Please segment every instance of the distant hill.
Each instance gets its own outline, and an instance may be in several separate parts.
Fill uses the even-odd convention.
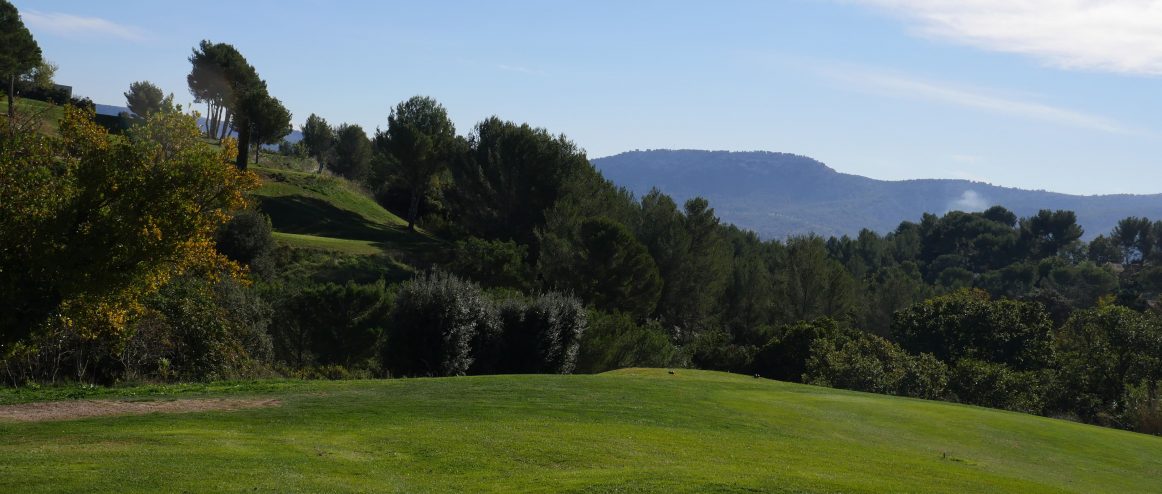
[[[680,150],[651,150],[629,152],[590,161],[609,179],[641,196],[655,186],[680,202],[695,196],[706,197],[724,221],[755,231],[765,238],[782,238],[788,235],[814,232],[823,236],[855,234],[863,227],[884,233],[895,229],[901,221],[918,221],[924,212],[939,214],[952,210],[979,211],[993,205],[1001,205],[1021,216],[1029,216],[1041,209],[1063,209],[1075,211],[1088,239],[1110,231],[1119,219],[1129,216],[1143,216],[1162,220],[1162,195],[1107,195],[1083,196],[1003,187],[965,180],[937,179],[886,181],[838,172],[811,158],[787,153]]]
[[[115,116],[121,113],[129,113],[129,108],[120,106],[100,104],[95,104],[96,113],[100,115],[108,115]],[[302,139],[302,135],[300,131],[296,130],[292,130],[285,138],[288,142],[295,143]],[[206,118],[199,118],[199,124],[204,129],[206,125]],[[266,146],[266,148],[277,148],[277,146]],[[236,133],[232,131],[231,135],[236,137]]]

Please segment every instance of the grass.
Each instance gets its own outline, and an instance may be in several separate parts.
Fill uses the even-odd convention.
[[[406,221],[383,208],[358,187],[344,179],[307,172],[255,167],[263,179],[263,184],[254,194],[261,210],[270,216],[274,230],[282,234],[277,239],[288,245],[350,253],[371,254],[385,252],[420,253],[429,252],[442,242],[423,231],[409,232],[406,228]]]
[[[27,424],[0,423],[0,491],[7,492],[944,492],[1157,492],[1162,485],[1162,438],[1013,413],[942,403],[850,392],[702,371],[629,370],[592,376],[513,376],[325,382],[281,382],[271,389],[201,390],[207,395],[224,392],[278,397],[282,407],[238,411],[115,417]]]
[[[344,239],[278,232],[274,232],[273,236],[276,242],[293,247],[330,251],[358,255],[372,255],[381,253],[382,249],[374,241]]]
[[[63,107],[48,102],[24,98],[18,98],[15,104],[18,114],[22,114],[26,115],[31,114],[37,115],[42,121],[40,127],[42,132],[48,135],[58,135],[59,122],[63,117],[64,111]],[[0,93],[0,122],[7,124],[7,120],[8,104],[6,96]]]

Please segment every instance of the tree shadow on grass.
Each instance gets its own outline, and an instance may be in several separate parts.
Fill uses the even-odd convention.
[[[338,208],[324,200],[300,196],[263,197],[258,197],[260,210],[270,216],[274,230],[287,233],[303,234],[334,238],[374,241],[394,241],[403,240],[409,236],[406,229],[383,225],[369,220],[354,212]]]

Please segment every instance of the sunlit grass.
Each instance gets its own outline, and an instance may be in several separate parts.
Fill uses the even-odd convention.
[[[98,418],[66,422],[0,425],[0,492],[919,492],[1158,492],[1162,470],[1162,438],[1019,414],[944,403],[841,391],[703,371],[632,370],[593,376],[500,376],[407,380],[283,383],[272,389],[235,389],[230,395],[276,396],[283,403],[280,407],[239,411]]]

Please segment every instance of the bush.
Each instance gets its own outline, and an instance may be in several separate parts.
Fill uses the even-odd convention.
[[[513,241],[485,240],[473,236],[456,242],[454,258],[449,266],[450,270],[460,276],[474,280],[486,286],[522,289],[528,286],[531,276],[531,271],[525,261],[528,255],[528,248]]]
[[[755,355],[758,349],[752,345],[741,345],[734,342],[731,334],[722,330],[709,330],[698,333],[689,346],[692,362],[697,368],[740,373],[746,372],[752,368]]]
[[[251,266],[252,270],[265,273],[269,270],[269,255],[274,247],[270,218],[266,215],[251,209],[238,211],[230,220],[219,228],[216,238],[216,246],[217,250],[232,260],[247,265]]]
[[[478,286],[445,273],[434,271],[402,284],[390,317],[390,326],[381,356],[381,365],[386,372],[398,376],[449,376],[466,374],[473,363],[472,350],[478,334],[492,332],[497,322],[496,308],[492,302],[484,297]]]
[[[878,393],[926,398],[937,398],[946,394],[947,368],[931,355],[910,356],[898,346],[889,341],[874,335],[862,335],[838,345],[829,340],[818,340],[812,344],[812,355],[807,364],[806,381],[811,384]]]
[[[818,340],[827,340],[838,346],[854,337],[855,333],[850,330],[840,328],[837,322],[829,318],[821,318],[810,322],[802,321],[777,328],[774,335],[767,344],[760,348],[755,356],[753,368],[754,372],[768,378],[792,382],[802,382],[813,343]]]
[[[555,293],[547,293],[527,302],[509,301],[501,305],[499,313],[502,330],[501,357],[498,368],[502,373],[571,373],[576,366],[579,344],[587,325],[587,314],[579,299]]]
[[[379,367],[373,363],[378,355],[378,345],[389,322],[391,298],[383,280],[372,284],[358,284],[350,281],[344,285],[330,283],[310,285],[288,293],[271,293],[278,300],[279,324],[275,326],[277,359],[291,366],[299,368],[317,366],[339,365],[353,369]]]
[[[680,367],[685,365],[681,354],[671,341],[670,337],[657,321],[652,320],[640,325],[636,324],[629,315],[622,313],[609,314],[594,310],[589,313],[589,326],[580,343],[580,354],[577,368],[578,372],[598,373],[616,369],[631,367]]]
[[[971,359],[962,359],[953,367],[950,382],[950,390],[957,400],[963,403],[1035,414],[1041,414],[1045,411],[1048,392],[1051,388],[1051,377],[1048,371],[1016,371],[1003,364],[982,361]]]

